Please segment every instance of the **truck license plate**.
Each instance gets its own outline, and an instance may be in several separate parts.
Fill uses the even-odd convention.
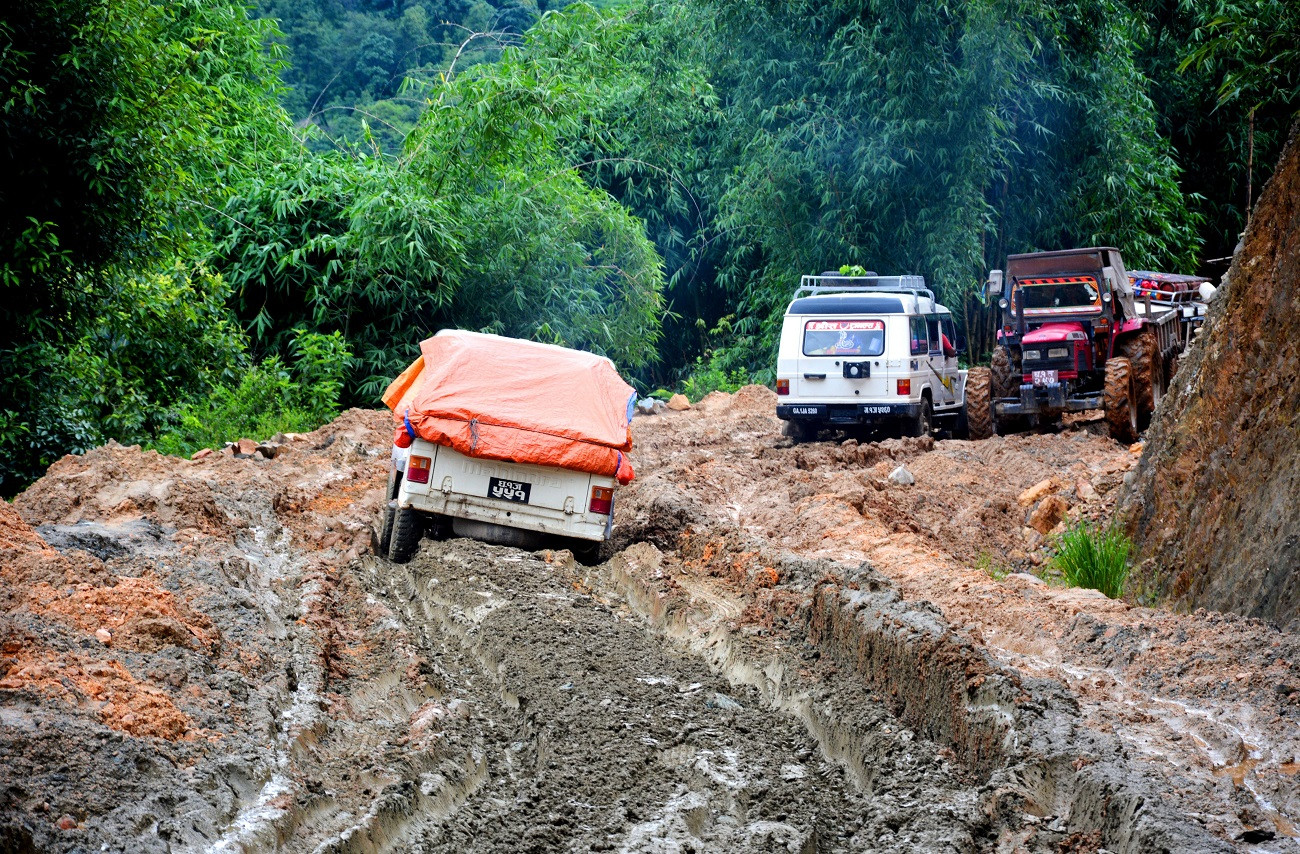
[[[861,408],[862,414],[873,414],[886,415],[891,414],[891,408],[888,406],[876,406],[866,405]]]
[[[496,499],[528,504],[531,488],[531,484],[527,482],[508,480],[491,476],[489,480],[488,497]]]
[[[1058,382],[1058,370],[1037,370],[1032,372],[1032,384],[1035,386],[1044,386],[1049,384]]]
[[[797,415],[807,415],[814,416],[820,414],[819,407],[813,406],[793,406],[791,409],[792,414]]]

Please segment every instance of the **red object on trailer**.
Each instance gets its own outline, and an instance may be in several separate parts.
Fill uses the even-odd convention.
[[[444,330],[421,343],[421,356],[386,389],[382,400],[395,413],[395,443],[400,445],[403,434],[448,447],[466,456],[564,468],[615,477],[622,484],[632,481],[634,474],[626,453],[631,450],[630,418],[636,395],[609,359],[589,353],[546,344],[458,330]]]

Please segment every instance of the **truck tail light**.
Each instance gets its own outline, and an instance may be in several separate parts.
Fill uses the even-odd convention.
[[[408,463],[406,474],[406,478],[409,482],[416,483],[427,484],[429,481],[431,466],[431,458],[420,456],[411,456]]]
[[[589,508],[589,512],[605,515],[611,513],[614,490],[609,487],[593,486],[591,493]]]
[[[789,379],[778,379],[776,383],[776,393],[779,395],[789,395]]]
[[[911,388],[911,384],[910,379],[898,379],[896,385],[898,395],[903,396],[910,396]]]

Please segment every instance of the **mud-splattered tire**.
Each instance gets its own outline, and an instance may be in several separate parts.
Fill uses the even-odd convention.
[[[1166,381],[1162,355],[1159,351],[1156,330],[1148,328],[1121,343],[1121,352],[1130,362],[1137,406],[1137,418],[1139,425],[1145,427],[1149,422],[1164,393]]]
[[[386,504],[383,513],[379,538],[378,553],[385,556],[388,554],[391,544],[391,536],[396,512],[395,501],[389,500]]]
[[[993,434],[992,400],[990,391],[991,373],[988,368],[978,367],[969,369],[966,382],[965,418],[970,440],[981,440],[990,438]]]
[[[571,549],[577,562],[585,566],[595,566],[607,559],[610,552],[607,542],[600,542],[574,539],[571,543]]]
[[[407,563],[418,549],[419,543],[423,533],[424,521],[422,514],[411,508],[395,508],[391,538],[387,554],[389,560],[396,563]]]
[[[816,426],[805,422],[789,421],[784,421],[782,428],[782,435],[790,438],[793,444],[812,441],[816,439],[818,430]]]
[[[401,484],[402,473],[394,467],[389,474],[385,495],[385,504],[379,534],[378,553],[382,556],[387,556],[390,547],[392,530],[396,511],[396,505],[395,500]]]
[[[927,397],[922,397],[921,408],[916,420],[906,423],[905,428],[905,434],[909,437],[922,437],[931,435],[934,424],[934,413],[932,401]]]
[[[1111,437],[1123,443],[1131,443],[1137,439],[1138,427],[1136,391],[1133,380],[1131,363],[1127,358],[1114,357],[1107,361],[1105,371],[1104,399],[1105,415]]]
[[[993,398],[1013,397],[1017,396],[1022,378],[1019,356],[1004,346],[997,346],[993,351],[990,364],[991,380],[990,390]]]

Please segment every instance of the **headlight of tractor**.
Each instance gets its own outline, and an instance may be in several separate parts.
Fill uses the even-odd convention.
[[[1037,360],[1041,358],[1041,351],[1035,350],[1024,350],[1022,353],[1022,360]]]
[[[1052,348],[1048,350],[1048,359],[1069,358],[1069,348]]]

